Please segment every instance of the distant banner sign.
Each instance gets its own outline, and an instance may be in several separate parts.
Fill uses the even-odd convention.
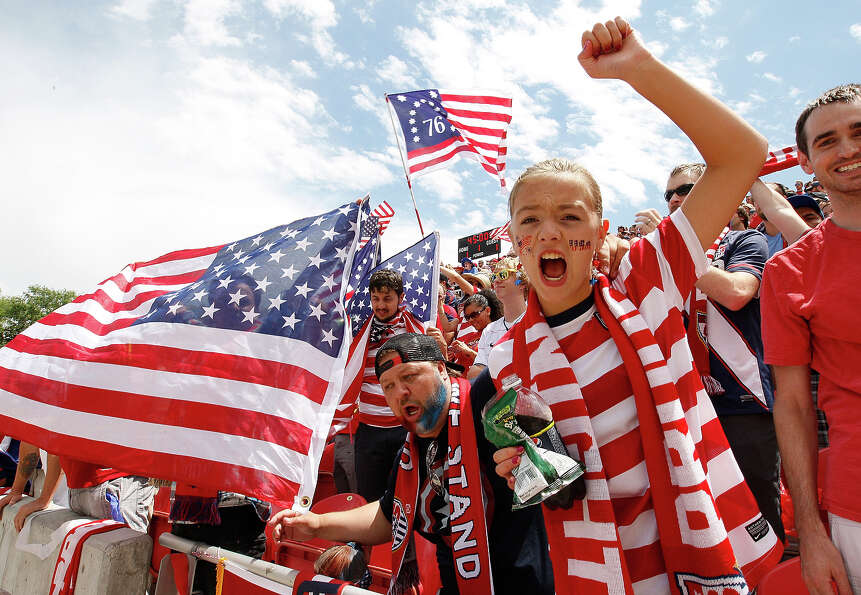
[[[497,238],[491,239],[491,235],[496,228],[491,229],[458,239],[458,262],[465,257],[472,259],[482,258],[499,253],[500,249],[500,240]]]

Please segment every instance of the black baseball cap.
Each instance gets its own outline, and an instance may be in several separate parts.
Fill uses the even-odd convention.
[[[466,369],[462,366],[446,360],[441,351],[435,339],[427,335],[419,333],[404,333],[391,338],[378,349],[375,360],[375,372],[378,379],[386,371],[400,363],[426,361],[432,362],[441,361],[454,370],[462,372]],[[382,357],[393,352],[397,353],[397,356],[381,363]]]
[[[788,197],[788,201],[795,210],[802,207],[807,207],[818,213],[821,218],[825,217],[818,202],[811,196],[807,194],[800,194]]]

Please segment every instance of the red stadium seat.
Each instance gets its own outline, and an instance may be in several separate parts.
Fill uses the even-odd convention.
[[[275,544],[268,526],[267,535],[266,550],[263,559],[290,568],[311,572],[315,561],[324,550],[338,543],[320,539],[316,539],[306,542],[284,541]],[[369,567],[372,577],[371,591],[383,593],[387,591],[391,577],[389,548],[383,545],[372,548]],[[357,508],[367,503],[359,494],[346,493],[333,495],[316,502],[312,506],[311,511],[320,514]],[[374,565],[374,552],[379,551],[384,561],[383,565]]]
[[[170,549],[164,546],[159,543],[159,536],[163,533],[169,533],[172,529],[168,518],[168,514],[160,511],[155,511],[150,521],[148,529],[148,535],[153,539],[153,546],[151,556],[151,561],[150,572],[153,578],[157,578],[162,558],[166,555],[171,553]]]

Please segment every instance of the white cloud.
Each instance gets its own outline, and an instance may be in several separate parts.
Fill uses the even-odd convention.
[[[91,70],[73,67],[87,60],[77,53],[60,62],[50,54],[13,52],[22,57],[6,72],[16,80],[16,95],[4,98],[4,143],[0,143],[0,159],[8,169],[0,181],[0,195],[19,197],[4,206],[0,252],[10,254],[26,249],[29,257],[4,264],[2,292],[15,295],[33,282],[85,291],[132,261],[149,259],[172,250],[224,243],[342,204],[397,179],[392,154],[345,148],[341,128],[323,106],[320,96],[298,84],[285,72],[224,57],[201,58],[187,48],[162,47],[151,53],[138,53],[133,61],[93,61]],[[45,78],[56,71],[75,72],[75,77],[51,78],[57,89],[45,95]],[[170,71],[160,71],[155,64],[171,64]],[[11,226],[12,221],[33,223]],[[0,49],[9,50],[8,39]],[[107,96],[111,101],[92,101]]]
[[[773,82],[778,82],[776,83],[782,82],[782,78],[770,72],[765,72],[762,76],[764,78]]]
[[[750,99],[757,103],[766,103],[767,99],[758,93],[752,92],[747,95],[751,98]]]
[[[758,50],[746,56],[746,61],[753,63],[761,63],[766,58],[767,54],[760,50]]]
[[[652,40],[645,43],[647,49],[656,57],[660,58],[667,52],[668,46],[666,43],[659,40]]]
[[[365,0],[360,4],[362,5],[352,8],[363,24],[370,24],[376,22],[371,15],[371,13],[377,0]]]
[[[503,88],[514,98],[514,117],[508,137],[508,175],[510,183],[528,163],[556,155],[577,159],[590,169],[601,185],[606,209],[611,213],[622,203],[640,204],[652,198],[647,192],[647,182],[660,186],[665,183],[667,172],[676,164],[697,157],[691,145],[663,114],[622,83],[589,79],[560,48],[571,47],[572,31],[582,31],[583,24],[605,20],[606,13],[624,14],[637,19],[641,3],[633,1],[585,9],[580,3],[566,2],[551,12],[533,12],[528,6],[518,5],[503,13],[474,9],[459,1],[446,2],[422,13],[419,25],[400,31],[401,40],[414,59],[439,86],[451,89]],[[673,66],[683,68],[682,75],[713,94],[723,91],[714,71],[717,59],[678,54],[675,47]],[[495,218],[505,219],[505,200],[493,201],[493,216],[476,222],[472,231],[500,224]],[[556,112],[569,112],[563,129],[557,117],[551,117],[551,108]]]
[[[310,90],[299,87],[287,76],[267,67],[256,68],[244,62],[223,58],[196,59],[189,73],[189,83],[180,93],[182,101],[181,110],[160,122],[160,129],[182,152],[190,155],[207,155],[218,163],[222,170],[256,172],[289,180],[309,182],[338,187],[349,186],[370,187],[392,180],[392,175],[386,166],[362,154],[342,149],[329,149],[340,144],[328,139],[329,132],[335,130],[334,121],[322,106],[321,98]],[[347,162],[352,158],[356,161],[347,167],[333,167],[333,163]]]
[[[241,13],[241,4],[239,0],[189,0],[185,9],[185,36],[189,41],[205,46],[239,46],[243,43],[239,38],[230,34],[225,23],[226,19]]]
[[[317,73],[313,69],[313,68],[307,61],[301,60],[290,60],[290,66],[294,73],[307,78],[317,78]]]
[[[120,3],[110,8],[109,12],[115,15],[126,17],[136,20],[143,21],[149,20],[152,8],[156,0],[122,0]]]
[[[354,93],[352,97],[355,105],[359,108],[374,114],[377,119],[383,128],[388,133],[391,129],[391,120],[386,102],[382,91],[373,91],[367,84],[351,85],[350,90]]]
[[[713,15],[716,9],[715,4],[716,6],[717,2],[713,0],[697,0],[693,8],[695,13],[696,13],[701,17],[709,17]]]
[[[856,23],[851,25],[850,25],[849,29],[850,35],[858,41],[861,42],[861,23]]]
[[[329,0],[265,0],[264,5],[275,17],[282,18],[290,14],[298,14],[310,21],[311,27],[323,29],[337,25],[337,14],[333,3]]]
[[[690,27],[690,23],[682,17],[678,16],[670,19],[669,22],[670,27],[675,31],[678,32],[684,31]]]
[[[414,179],[413,183],[417,196],[427,197],[451,215],[455,214],[464,207],[462,201],[464,194],[464,188],[462,183],[463,175],[452,169],[440,169]]]
[[[417,84],[411,73],[411,68],[403,61],[394,55],[390,55],[381,62],[377,69],[377,74],[381,80],[392,85],[400,91],[411,90],[416,88]]]
[[[754,105],[753,101],[729,101],[729,107],[734,111],[740,115],[744,116],[750,112]]]
[[[794,35],[789,38],[789,42],[794,43],[800,41],[801,37],[797,35]]]
[[[692,25],[688,21],[681,16],[671,16],[669,12],[663,9],[656,11],[655,15],[659,23],[665,23],[674,31],[679,32],[687,29]]]
[[[792,87],[789,91],[789,96],[793,98],[796,97],[801,94],[802,90],[796,87]]]
[[[298,38],[308,42],[326,63],[334,65],[340,65],[349,68],[355,68],[357,64],[349,59],[348,55],[337,49],[336,45],[329,30],[337,25],[338,15],[334,5],[331,0],[264,0],[264,6],[279,20],[295,15],[308,22],[311,31],[310,35],[297,34]]]
[[[725,47],[729,44],[729,39],[725,36],[720,36],[714,40],[713,45],[716,49],[721,49]]]

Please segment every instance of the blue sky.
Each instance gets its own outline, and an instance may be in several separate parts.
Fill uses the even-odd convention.
[[[0,227],[0,292],[13,295],[36,283],[85,291],[131,262],[152,258],[171,250],[226,243],[371,193],[373,205],[385,199],[398,211],[382,242],[385,256],[416,242],[418,230],[382,95],[430,87],[465,92],[492,90],[514,98],[507,176],[510,182],[530,163],[555,155],[582,161],[599,180],[612,227],[630,224],[637,209],[666,207],[660,195],[672,165],[698,156],[668,119],[617,81],[590,81],[575,62],[582,30],[618,14],[628,18],[655,54],[744,115],[776,148],[793,144],[795,120],[804,103],[833,85],[858,80],[861,49],[861,13],[856,0],[838,0],[826,3],[723,0],[567,2],[507,2],[492,0],[417,2],[310,0],[124,0],[77,3],[28,3],[0,0],[0,152],[2,211]],[[425,227],[442,230],[442,260],[455,261],[456,239],[506,222],[505,200],[493,178],[467,158],[452,167],[415,179],[414,188]],[[788,184],[808,177],[796,168],[769,177]]]

